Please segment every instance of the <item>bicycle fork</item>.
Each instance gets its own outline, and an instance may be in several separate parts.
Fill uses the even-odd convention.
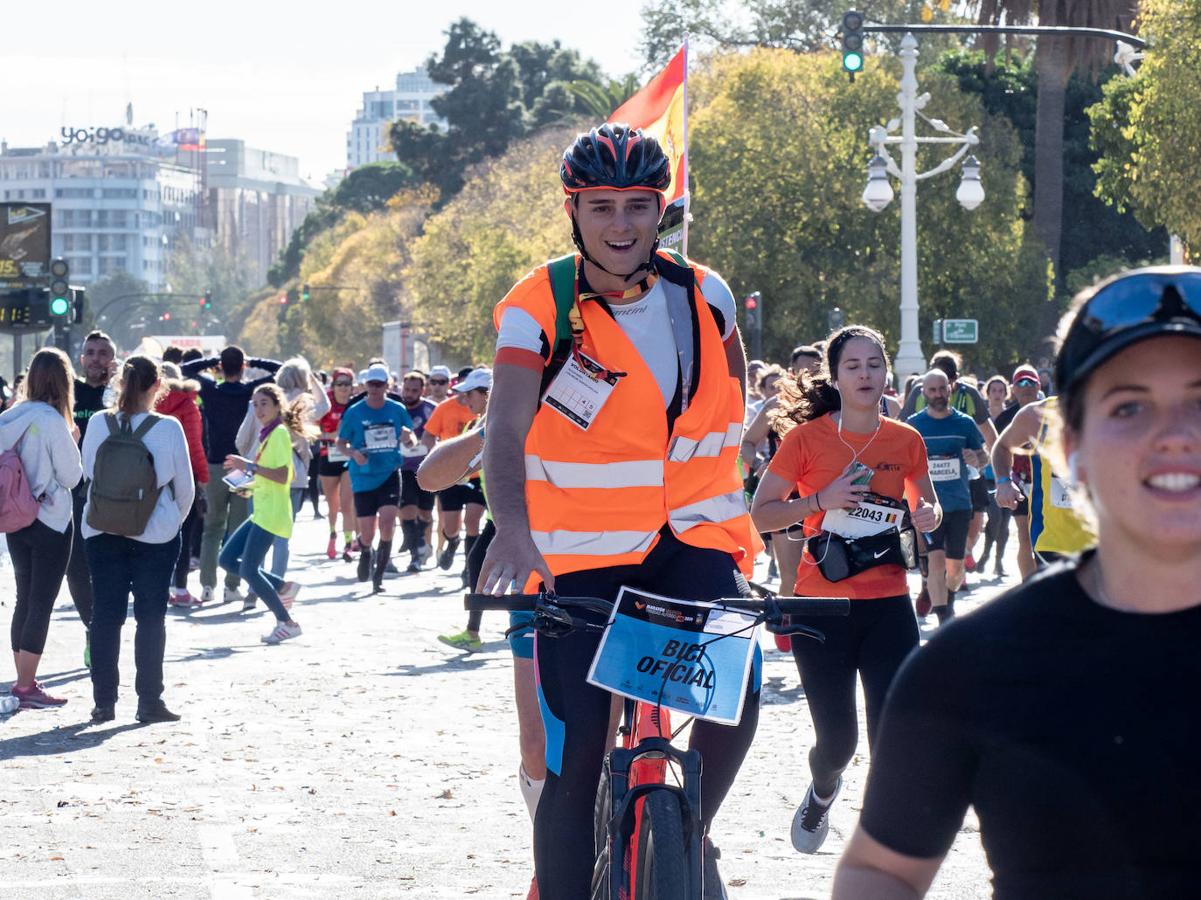
[[[652,791],[669,791],[678,795],[684,822],[684,840],[689,887],[688,897],[700,898],[702,887],[702,835],[700,791],[702,761],[699,751],[677,749],[667,738],[646,737],[631,749],[613,749],[606,758],[611,793],[608,829],[609,861],[609,897],[613,900],[625,900],[632,896],[630,854],[631,837],[635,836],[643,798]],[[647,756],[663,765],[675,765],[682,776],[683,788],[657,781],[631,784],[631,770]]]

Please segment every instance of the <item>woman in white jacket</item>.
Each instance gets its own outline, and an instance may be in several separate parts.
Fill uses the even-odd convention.
[[[18,677],[10,692],[19,700],[21,709],[53,708],[65,705],[67,699],[49,696],[35,678],[43,651],[54,603],[62,583],[70,553],[73,532],[71,490],[83,475],[75,439],[77,430],[72,420],[74,372],[66,355],[56,348],[38,350],[31,362],[15,406],[0,415],[0,449],[16,448],[33,496],[38,502],[37,518],[27,527],[6,534],[15,574],[17,597],[11,627],[11,644]]]
[[[91,715],[93,723],[113,720],[119,685],[118,654],[131,593],[137,627],[134,646],[138,703],[136,717],[142,723],[175,721],[181,718],[163,703],[163,664],[166,638],[165,619],[169,589],[180,546],[180,528],[194,499],[194,480],[184,430],[177,419],[151,413],[162,385],[158,364],[146,356],[130,356],[121,370],[117,409],[98,414],[90,421],[82,447],[83,467],[91,486],[81,525],[93,585],[94,603],[91,631],[94,710]],[[111,433],[109,420],[136,433],[150,415],[155,423],[140,437],[152,460],[158,497],[140,534],[113,533],[121,528],[104,524],[105,516],[93,515],[93,505],[117,492],[105,489],[106,478],[120,478],[128,469],[107,472],[96,469],[98,452]]]

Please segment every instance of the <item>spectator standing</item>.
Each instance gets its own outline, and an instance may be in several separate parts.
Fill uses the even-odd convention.
[[[175,721],[180,718],[163,703],[163,664],[166,642],[165,618],[169,585],[180,554],[180,527],[194,504],[195,484],[184,428],[177,419],[151,412],[162,385],[158,364],[146,356],[133,356],[123,365],[116,409],[103,414],[103,419],[90,429],[83,445],[83,470],[91,483],[82,526],[95,595],[92,629],[93,647],[93,723],[113,720],[119,685],[118,659],[121,633],[132,593],[136,624],[135,649],[137,720],[144,723]],[[135,498],[154,495],[153,505]]]
[[[84,338],[80,359],[82,378],[76,377],[73,387],[74,393],[73,419],[78,431],[78,442],[82,444],[90,417],[105,409],[110,382],[116,371],[115,344],[108,335],[100,331],[93,331]],[[93,602],[92,585],[83,538],[73,540],[66,575],[69,592],[78,614],[86,630],[90,628]],[[87,494],[87,479],[81,479],[72,493],[74,535],[80,534],[80,525]],[[85,636],[84,667],[91,667],[90,636],[89,631]]]
[[[232,534],[248,516],[247,499],[232,492],[223,480],[223,463],[227,456],[236,454],[236,435],[245,415],[251,397],[257,387],[272,380],[272,375],[248,382],[243,380],[248,361],[240,347],[232,345],[224,348],[218,357],[201,358],[184,363],[181,368],[185,377],[199,377],[203,416],[208,428],[207,460],[209,472],[205,521],[201,547],[200,579],[202,588],[201,601],[207,604],[215,599],[218,554],[227,535]],[[227,572],[223,602],[240,601],[244,599],[238,592],[239,579],[236,572]],[[266,359],[249,359],[251,367],[274,373],[281,367],[279,362]],[[204,372],[219,366],[223,379],[219,382]]]
[[[0,415],[0,446],[17,451],[33,498],[38,502],[37,516],[30,525],[7,534],[7,542],[15,573],[16,600],[10,632],[17,677],[10,691],[24,709],[60,707],[67,699],[50,696],[35,679],[45,644],[52,610],[67,568],[73,533],[71,491],[83,475],[72,419],[74,373],[66,355],[55,348],[45,348],[34,354],[14,406]]]

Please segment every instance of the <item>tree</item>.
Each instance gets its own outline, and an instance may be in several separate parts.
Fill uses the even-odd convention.
[[[568,87],[577,99],[577,105],[582,107],[580,111],[594,121],[605,120],[628,99],[640,89],[642,81],[632,72],[621,79],[610,79],[603,83],[591,81],[576,80],[569,83]]]
[[[1201,6],[1169,0],[1143,0],[1139,30],[1153,42],[1136,78],[1108,84],[1102,101],[1090,110],[1096,145],[1102,155],[1097,164],[1098,195],[1119,208],[1131,207],[1146,225],[1164,225],[1192,248],[1201,247],[1201,186],[1195,176],[1196,148],[1201,145]]]
[[[865,210],[860,201],[870,152],[865,139],[868,125],[893,117],[899,67],[891,61],[868,68],[849,91],[834,53],[800,54],[764,49],[718,57],[693,80],[690,137],[694,184],[690,256],[712,265],[726,277],[737,297],[760,290],[765,317],[764,348],[769,358],[784,359],[792,346],[825,337],[828,310],[838,305],[849,320],[877,326],[892,343],[899,337],[899,202],[878,215]],[[1021,144],[1005,118],[986,115],[977,97],[960,93],[953,78],[931,72],[923,75],[923,88],[932,94],[931,108],[951,124],[980,123],[979,155],[988,199],[971,214],[958,207],[953,179],[948,176],[924,184],[919,198],[919,268],[922,335],[934,318],[967,317],[980,319],[982,342],[972,350],[973,365],[1001,368],[1033,349],[1029,315],[1047,296],[1046,266],[1041,264],[1021,216],[1028,189],[1020,170]],[[946,150],[922,150],[918,165],[928,169]]]
[[[1061,248],[1064,202],[1064,120],[1068,83],[1073,72],[1080,68],[1096,74],[1111,52],[1111,42],[1091,38],[1042,35],[1036,40],[1035,63],[1038,80],[1035,144],[1034,225],[1056,274],[1057,283],[1062,284]],[[1015,24],[1028,22],[1036,16],[1039,25],[1129,29],[1134,14],[1135,0],[979,0],[979,22],[993,24],[1005,21]],[[1049,331],[1054,324],[1054,309],[1048,309],[1040,318],[1041,331]]]
[[[207,245],[181,239],[174,246],[169,259],[167,280],[170,291],[184,296],[172,305],[173,313],[182,312],[187,314],[185,321],[196,321],[199,333],[210,334],[219,333],[239,321],[246,311],[251,295],[258,286],[253,275],[253,266],[244,254],[234,254],[221,244]],[[211,291],[214,310],[205,317],[199,314],[198,300],[207,291]]]

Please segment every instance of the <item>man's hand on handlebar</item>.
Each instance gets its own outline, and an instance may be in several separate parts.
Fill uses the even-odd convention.
[[[480,593],[499,595],[506,592],[511,582],[515,581],[520,589],[532,572],[541,577],[547,591],[554,591],[554,578],[528,532],[512,532],[499,530],[489,546],[481,570],[479,582],[474,588]]]

